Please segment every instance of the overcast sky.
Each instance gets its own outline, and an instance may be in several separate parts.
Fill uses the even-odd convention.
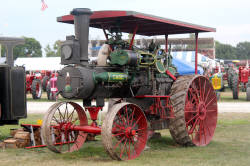
[[[58,39],[64,40],[66,35],[74,34],[73,26],[56,22],[56,17],[68,14],[74,8],[89,8],[92,10],[131,10],[168,18],[179,20],[211,27],[218,29],[216,33],[208,33],[200,35],[200,37],[213,37],[220,42],[235,45],[239,42],[244,41],[250,41],[250,0],[168,0],[98,0],[44,0],[48,7],[45,11],[41,11],[41,0],[0,0],[0,36],[10,36],[17,37],[24,36],[36,38],[42,45],[44,48],[47,44],[51,44]],[[90,35],[92,39],[105,37],[101,34],[94,30],[90,30]]]

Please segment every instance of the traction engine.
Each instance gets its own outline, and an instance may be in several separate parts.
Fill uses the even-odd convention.
[[[83,107],[76,103],[70,101],[58,102],[51,106],[44,117],[42,128],[42,136],[49,149],[55,152],[71,152],[80,149],[83,145],[88,134],[102,136],[102,142],[108,154],[115,160],[129,160],[138,157],[144,149],[148,139],[148,130],[158,130],[168,128],[174,140],[179,144],[185,146],[205,146],[211,141],[216,128],[217,118],[217,102],[216,95],[212,86],[208,79],[200,75],[192,75],[180,76],[177,69],[172,63],[172,58],[167,49],[167,34],[186,33],[196,33],[196,40],[199,32],[205,32],[216,31],[212,28],[204,29],[200,26],[196,26],[192,24],[182,25],[175,31],[175,24],[179,26],[178,21],[172,23],[167,19],[130,11],[98,11],[94,12],[85,8],[77,8],[72,11],[70,15],[57,18],[59,22],[74,23],[75,27],[75,36],[67,36],[61,47],[61,64],[67,65],[62,70],[58,71],[57,83],[58,91],[64,98],[71,100],[79,99],[83,100]],[[96,63],[88,63],[88,46],[89,26],[103,29],[107,41],[100,49]],[[150,36],[159,35],[166,35],[166,49],[162,49],[153,44],[148,48],[142,49],[132,45],[135,34]],[[97,123],[98,113],[103,110],[106,98],[112,101],[101,127]],[[122,39],[122,32],[133,33],[130,43]],[[85,111],[89,112],[91,123],[88,122]],[[162,28],[168,26],[173,28]],[[96,101],[94,106],[92,100]]]

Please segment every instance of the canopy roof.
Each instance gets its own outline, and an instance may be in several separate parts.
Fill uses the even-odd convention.
[[[91,14],[90,27],[105,29],[109,29],[118,25],[120,26],[120,31],[128,33],[133,33],[136,26],[138,26],[138,30],[137,30],[136,34],[148,36],[160,35],[173,34],[194,33],[199,32],[215,32],[216,29],[199,25],[184,22],[166,18],[151,15],[132,11],[94,11],[92,15]],[[66,15],[57,18],[57,21],[60,22],[74,24],[74,15]]]

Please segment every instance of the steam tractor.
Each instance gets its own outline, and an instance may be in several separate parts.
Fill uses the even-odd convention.
[[[24,44],[24,40],[23,38],[1,37],[0,38],[0,44],[2,44],[6,49],[7,50],[6,55],[6,64],[0,64],[0,125],[11,124],[18,124],[19,119],[28,117],[27,116],[26,105],[25,82],[25,68],[16,66],[14,68],[13,52],[13,48],[17,45]]]
[[[42,128],[42,136],[49,149],[55,152],[71,152],[80,149],[83,145],[88,134],[101,135],[103,144],[108,154],[115,160],[130,160],[138,157],[144,149],[147,142],[148,130],[158,130],[168,128],[174,140],[182,146],[205,146],[211,141],[215,131],[217,120],[217,101],[215,92],[209,80],[205,77],[197,74],[197,64],[198,32],[215,32],[215,29],[207,27],[155,16],[131,11],[92,11],[86,8],[75,8],[70,15],[59,17],[56,21],[75,25],[75,36],[66,36],[66,40],[61,47],[61,64],[68,65],[58,72],[57,82],[58,92],[65,98],[70,100],[83,99],[83,107],[72,101],[57,102],[49,108],[44,118]],[[168,34],[196,33],[196,56],[195,75],[179,75],[178,70],[172,63],[172,57],[168,51]],[[106,43],[101,47],[97,59],[97,64],[88,62],[88,43],[89,27],[102,29],[106,38]],[[165,35],[166,41],[165,50],[159,47],[153,42],[146,48],[142,49],[135,46],[133,42],[136,34],[147,36]],[[117,99],[108,111],[101,127],[97,125],[97,118],[105,103],[105,99]],[[131,33],[132,37],[129,42],[122,39],[122,33]],[[89,124],[85,111],[89,111],[91,122]],[[96,104],[91,104],[94,99]]]
[[[32,94],[32,98],[35,99],[40,99],[42,95],[42,84],[41,79],[42,81],[42,77],[41,73],[37,71],[38,72],[31,72],[26,74],[26,93],[30,92]]]
[[[233,76],[232,83],[232,89],[233,99],[238,99],[239,93],[240,86],[242,89],[242,91],[246,92],[247,97],[246,98],[247,101],[250,101],[250,69],[248,65],[248,64],[245,66],[239,66],[238,73],[237,75],[237,73]]]
[[[52,72],[50,71],[44,70],[42,71],[41,72],[43,77],[42,80],[42,87],[43,91],[46,91],[47,85],[51,76]]]
[[[51,78],[48,79],[47,87],[46,88],[47,96],[48,100],[56,100],[57,98],[57,94],[58,90],[57,85],[57,74],[56,72],[51,74]]]

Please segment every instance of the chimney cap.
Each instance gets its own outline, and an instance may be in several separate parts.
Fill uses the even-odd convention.
[[[75,8],[69,13],[72,15],[88,15],[86,14],[91,15],[93,12],[88,8]]]

